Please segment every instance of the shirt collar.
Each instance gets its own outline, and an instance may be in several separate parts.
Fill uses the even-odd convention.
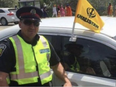
[[[36,35],[34,38],[33,42],[31,43],[30,43],[26,41],[25,40],[22,35],[21,32],[21,30],[18,31],[20,32],[16,33],[27,43],[33,45],[33,46],[37,44],[37,42],[39,39],[40,38],[39,35]]]

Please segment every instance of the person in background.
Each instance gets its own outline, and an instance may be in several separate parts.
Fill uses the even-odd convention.
[[[15,6],[15,9],[18,10],[18,8],[19,7]]]
[[[64,16],[65,16],[65,10],[63,6],[64,5],[61,5],[60,10],[61,17]]]
[[[56,5],[55,3],[52,10],[53,12],[52,17],[55,17],[53,16],[57,17],[57,10]]]
[[[44,36],[40,35],[37,34],[39,30],[39,27],[41,19],[42,13],[41,9],[38,8],[33,6],[25,6],[27,7],[23,7],[17,10],[16,14],[19,19],[20,19],[19,24],[20,29],[17,34],[6,39],[0,42],[0,85],[1,87],[16,86],[44,86],[51,87],[51,85],[52,78],[51,70],[52,68],[57,77],[63,81],[64,81],[64,83],[63,87],[72,87],[71,83],[68,78],[58,56],[57,55],[52,45]]]
[[[62,16],[60,14],[60,6],[58,4],[57,9],[57,17],[58,17]]]
[[[49,17],[48,16],[47,11],[47,7],[45,5],[43,8],[43,18]]]
[[[111,3],[109,3],[108,10],[108,16],[112,16],[113,12],[113,5],[112,7]]]
[[[68,3],[65,8],[65,16],[72,16],[72,9]]]

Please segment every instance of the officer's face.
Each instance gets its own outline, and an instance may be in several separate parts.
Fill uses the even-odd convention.
[[[25,38],[30,38],[30,39],[34,38],[37,33],[39,29],[39,20],[25,19],[23,21],[22,19],[19,23],[20,29],[21,27],[21,32]]]

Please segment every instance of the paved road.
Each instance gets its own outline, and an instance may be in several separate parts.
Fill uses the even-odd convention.
[[[0,30],[5,29],[14,25],[14,23],[10,23],[6,26],[2,26],[0,23]]]

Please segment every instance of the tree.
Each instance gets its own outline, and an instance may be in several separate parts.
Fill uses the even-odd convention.
[[[17,5],[18,7],[18,0],[0,0],[0,7],[6,7],[13,8]]]

